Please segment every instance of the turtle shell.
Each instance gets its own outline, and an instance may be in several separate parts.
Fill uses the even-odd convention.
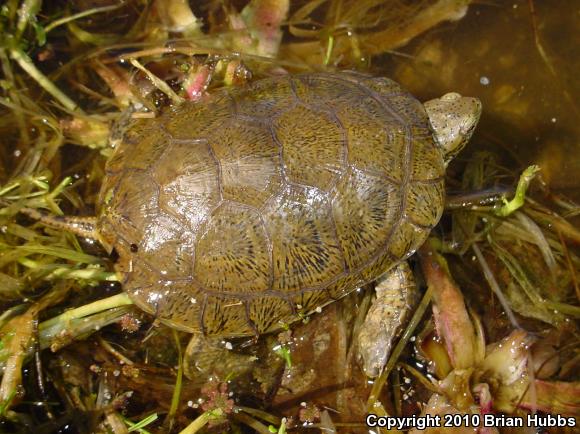
[[[117,267],[125,290],[139,307],[178,329],[211,335],[232,336],[256,335],[277,329],[373,280],[415,252],[441,216],[444,199],[444,156],[435,143],[424,106],[392,80],[353,73],[317,73],[263,79],[246,87],[217,91],[202,102],[188,102],[170,109],[154,120],[139,120],[131,126],[107,164],[97,228],[103,240],[118,251]]]

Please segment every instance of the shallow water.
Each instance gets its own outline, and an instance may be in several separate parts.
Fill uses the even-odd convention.
[[[484,107],[482,120],[471,143],[450,168],[450,178],[458,178],[466,164],[477,151],[491,151],[513,175],[503,186],[508,186],[522,169],[531,163],[540,165],[542,178],[553,191],[580,201],[580,129],[579,114],[580,82],[577,78],[580,43],[578,1],[517,0],[471,5],[465,17],[458,21],[442,24],[413,39],[410,43],[372,60],[371,71],[390,76],[403,84],[422,101],[453,91],[480,98]],[[313,316],[308,324],[295,327],[293,333],[294,342],[291,347],[293,365],[285,370],[280,360],[272,362],[273,337],[264,339],[249,351],[251,356],[259,354],[253,374],[235,390],[247,405],[270,405],[267,410],[277,415],[297,414],[303,400],[329,407],[333,421],[361,421],[366,411],[366,399],[371,386],[357,364],[354,346],[353,325],[369,300],[356,293]],[[109,327],[102,335],[114,342],[118,338],[129,354],[135,354],[142,363],[141,377],[121,376],[119,390],[136,389],[132,418],[150,407],[167,409],[173,393],[175,354],[171,333],[166,329],[145,343],[141,341],[149,331],[143,329],[135,336]],[[73,344],[57,356],[64,360],[78,359],[79,377],[91,375],[93,359],[101,361],[103,371],[118,372],[118,361],[102,350],[94,351],[95,340]],[[416,412],[416,402],[428,399],[427,392],[408,386],[404,378],[399,378],[400,384],[392,384],[389,391],[411,398],[404,402],[409,414]],[[181,404],[197,399],[202,380],[185,383]],[[480,304],[485,305],[490,294],[480,277]],[[63,153],[63,169],[76,155]],[[190,420],[198,413],[185,408],[186,419]],[[149,350],[160,353],[159,361],[149,354]],[[504,319],[500,318],[506,329],[512,326]],[[93,192],[97,187],[91,184],[87,190]],[[187,338],[184,334],[182,345],[186,346]],[[412,396],[416,390],[424,396]],[[498,305],[495,312],[503,316]]]
[[[579,2],[571,0],[536,1],[519,0],[471,5],[464,19],[454,23],[446,23],[421,36],[398,51],[406,55],[389,55],[386,62],[394,77],[405,85],[420,98],[427,99],[449,91],[454,91],[480,98],[484,108],[480,126],[463,157],[468,157],[475,149],[494,149],[505,156],[511,167],[518,169],[530,164],[537,164],[541,167],[543,179],[550,187],[580,200],[580,164],[580,81],[578,77],[580,53],[580,23]]]

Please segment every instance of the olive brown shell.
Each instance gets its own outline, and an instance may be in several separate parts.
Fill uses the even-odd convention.
[[[203,101],[184,103],[168,110],[156,119],[134,121],[108,162],[100,200],[98,230],[102,239],[115,248],[119,256],[117,267],[125,290],[139,307],[179,330],[224,336],[256,335],[277,329],[371,281],[411,255],[421,245],[442,214],[444,198],[444,162],[441,150],[435,145],[424,106],[392,80],[353,73],[316,73],[275,77],[257,81],[246,87],[217,91]]]

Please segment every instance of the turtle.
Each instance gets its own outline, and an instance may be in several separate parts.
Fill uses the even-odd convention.
[[[276,76],[254,81],[242,87],[219,89],[202,100],[170,107],[155,119],[138,119],[129,126],[107,162],[95,218],[67,218],[68,229],[96,239],[109,250],[118,253],[115,268],[125,290],[136,305],[169,326],[187,332],[220,337],[257,336],[277,330],[319,309],[370,282],[379,281],[377,296],[360,336],[365,372],[374,376],[386,359],[389,344],[409,310],[413,278],[406,260],[419,248],[442,215],[444,204],[444,180],[446,164],[468,143],[481,114],[480,100],[451,93],[423,104],[392,79],[353,72],[324,72]]]

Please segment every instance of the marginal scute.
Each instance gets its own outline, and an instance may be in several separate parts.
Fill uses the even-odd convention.
[[[397,82],[385,77],[371,77],[360,74],[349,74],[355,82],[374,92],[387,102],[387,104],[390,104],[390,97],[397,94],[404,94],[410,96]]]
[[[281,297],[267,296],[256,298],[249,301],[248,312],[250,320],[256,327],[256,332],[260,334],[275,330],[280,328],[295,321],[297,317],[293,312],[290,302],[286,299]]]
[[[336,76],[314,75],[301,75],[292,79],[294,86],[294,90],[301,103],[309,107],[315,107],[324,110],[332,110],[352,104],[356,104],[364,96],[364,92],[358,90],[349,82],[345,80],[337,80]]]
[[[119,155],[125,153],[123,160],[114,168],[118,171],[120,167],[127,169],[132,169],[146,171],[160,159],[172,142],[172,137],[159,130],[153,131],[148,128],[146,129],[141,129],[142,141],[139,145],[130,146],[129,150],[125,151],[120,149],[114,153]],[[113,167],[108,165],[107,170],[113,170]],[[143,152],[142,149],[147,149],[149,152]],[[116,164],[115,159],[112,164]]]
[[[255,334],[255,330],[248,318],[245,305],[243,301],[232,298],[226,298],[208,295],[203,308],[203,316],[202,318],[203,332],[209,335],[223,335],[234,336],[251,335]]]
[[[292,297],[293,302],[296,306],[299,313],[303,314],[302,315],[314,312],[319,308],[333,301],[333,299],[329,297],[329,294],[327,290],[320,289],[318,290],[314,290],[302,291],[301,293],[297,294]]]
[[[201,309],[205,294],[187,280],[180,281],[160,279],[158,273],[145,267],[138,267],[135,273],[145,271],[139,279],[134,277],[124,284],[124,288],[139,308],[164,321],[169,325],[177,329],[192,333],[201,332]],[[146,282],[152,282],[148,285],[142,285]]]
[[[331,283],[325,291],[326,297],[332,300],[337,300],[345,296],[352,291],[353,288],[359,288],[370,281],[363,278],[362,273],[353,272],[349,272],[343,277],[335,282]]]
[[[295,105],[297,101],[292,90],[291,81],[289,77],[281,77],[271,80],[264,80],[253,83],[248,88],[234,89],[231,93],[236,113],[241,118],[248,117],[256,119],[268,120]]]
[[[130,144],[125,144],[122,146],[118,146],[114,149],[113,153],[107,162],[106,172],[107,176],[110,176],[116,174],[125,169],[127,161],[127,157],[131,152],[134,145]]]
[[[406,205],[408,218],[414,223],[425,227],[432,228],[439,220],[443,210],[441,206],[434,206],[434,204],[439,204],[444,202],[444,186],[443,179],[439,181],[424,183],[418,182],[414,182],[410,184],[407,194],[407,201]]]
[[[414,253],[442,214],[444,157],[433,141],[431,129],[422,105],[392,80],[351,72],[342,74],[324,73],[272,77],[244,87],[220,90],[198,102],[188,102],[165,111],[159,118],[134,121],[107,165],[100,200],[98,228],[101,238],[120,254],[116,265],[125,289],[137,306],[176,329],[222,336],[251,336],[276,330],[371,281]]]
[[[428,235],[428,230],[417,226],[405,219],[402,219],[395,227],[393,234],[387,246],[388,254],[390,254],[392,258],[396,258],[397,261],[401,261],[408,258],[410,256],[423,244]]]
[[[136,244],[140,242],[148,222],[155,218],[159,212],[159,188],[148,174],[140,171],[126,170],[125,176],[120,178],[117,185],[113,189],[108,205],[98,218],[97,227],[101,235],[111,246],[128,250],[130,244]]]
[[[394,256],[385,248],[385,254],[381,255],[375,262],[371,262],[371,263],[362,269],[360,277],[362,281],[367,282],[377,280],[377,277],[381,276],[400,262],[403,260]]]
[[[351,170],[339,182],[332,193],[333,218],[335,222],[338,237],[350,270],[357,270],[368,262],[369,258],[380,254],[393,226],[400,217],[401,210],[400,187],[390,184],[385,180],[358,170]]]
[[[166,130],[174,140],[194,140],[203,138],[210,133],[221,128],[224,122],[231,118],[233,105],[231,97],[222,90],[209,97],[205,100],[195,102],[185,103],[170,109],[161,119]]]
[[[443,178],[445,171],[443,156],[441,150],[434,144],[431,133],[426,137],[419,137],[414,141],[413,152],[410,170],[410,176],[413,181],[429,181]]]
[[[405,93],[395,94],[389,97],[386,103],[392,108],[408,127],[415,126],[424,127],[427,131],[428,119],[427,114],[422,104],[416,99]]]

